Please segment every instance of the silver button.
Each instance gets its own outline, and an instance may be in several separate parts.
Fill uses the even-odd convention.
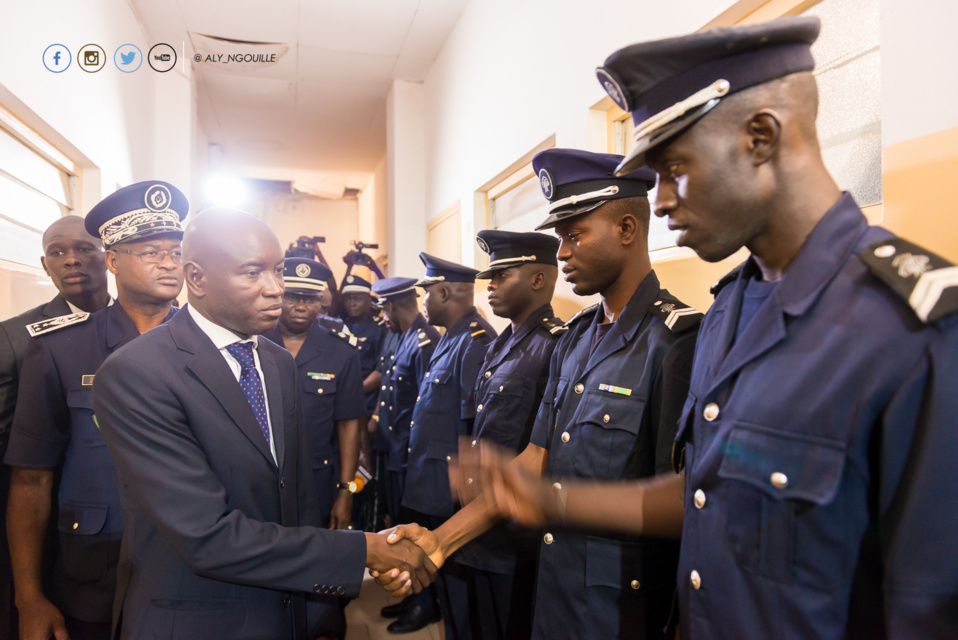
[[[386,390],[386,385],[382,385],[381,390]]]
[[[435,384],[436,383],[439,383],[439,379],[438,377],[434,379]]]
[[[610,420],[610,416],[609,414],[605,414],[603,417],[603,421],[604,423],[608,423]]]
[[[411,453],[411,447],[410,447],[408,448],[407,449],[407,453]]]
[[[414,421],[411,420],[410,423],[410,427],[413,427],[414,425]]]
[[[79,523],[77,522],[76,521],[73,525],[73,529],[75,530],[78,529]]]
[[[568,431],[562,433],[560,438],[563,443],[568,443],[571,437]]]
[[[393,391],[394,389],[393,385],[392,387],[391,385],[389,388],[390,391]],[[401,378],[400,379],[401,381]]]
[[[504,386],[502,385],[500,385],[499,390],[499,392],[502,392],[504,390]]]
[[[710,403],[704,408],[703,415],[704,419],[709,422],[714,421],[718,416],[720,412],[719,406],[715,403]]]
[[[562,489],[562,486],[560,482],[556,482],[552,484],[553,489],[557,490],[557,491]]]
[[[788,485],[788,479],[787,475],[781,472],[773,472],[770,477],[770,481],[773,486],[779,489],[785,489]]]
[[[580,394],[584,391],[584,385],[581,383],[579,383],[575,385],[574,389],[575,393]]]
[[[391,431],[394,429],[390,426],[388,426],[388,430]]]
[[[699,509],[703,508],[706,502],[706,496],[704,490],[699,489],[694,492],[694,502],[695,506]]]
[[[389,406],[389,410],[391,411],[393,410],[393,406]]]
[[[317,392],[318,394],[322,394],[324,390],[322,388],[318,388]]]
[[[477,411],[480,412],[482,411],[483,407],[482,403],[477,406]]]
[[[701,586],[701,577],[697,571],[693,570],[690,575],[690,581],[692,586],[695,590],[699,590]]]
[[[638,590],[640,587],[640,582],[637,580],[633,579],[630,583],[631,588],[634,590]]]
[[[881,258],[887,258],[895,255],[896,251],[895,247],[891,245],[882,245],[874,250],[874,256]]]
[[[381,403],[381,406],[385,406],[385,402],[383,400]]]
[[[421,397],[422,396],[417,396],[417,402],[420,401]]]
[[[474,447],[477,445],[477,440],[474,439],[471,443],[471,446]]]
[[[328,464],[328,459],[324,459],[323,463],[324,465],[328,465],[329,463]]]
[[[543,541],[548,545],[552,544],[554,540],[554,536],[550,533],[546,533],[543,537]]]
[[[492,373],[491,371],[487,371],[484,373],[484,377],[487,379],[491,377]]]
[[[451,455],[447,455],[446,458],[447,462],[450,461],[451,461]]]
[[[402,376],[399,376],[398,379],[398,381],[402,381],[403,380]]]

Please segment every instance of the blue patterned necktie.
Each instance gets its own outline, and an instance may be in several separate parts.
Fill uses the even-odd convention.
[[[270,436],[267,409],[262,385],[259,374],[256,368],[253,353],[253,346],[251,342],[237,342],[226,346],[226,350],[237,360],[241,367],[239,383],[253,411],[255,417],[269,446]]]

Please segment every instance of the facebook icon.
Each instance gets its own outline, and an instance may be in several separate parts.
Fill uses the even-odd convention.
[[[43,54],[43,65],[50,71],[54,73],[61,73],[69,67],[72,61],[72,56],[68,48],[61,44],[52,44],[46,48]]]

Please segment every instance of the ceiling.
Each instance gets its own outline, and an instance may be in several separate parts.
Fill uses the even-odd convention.
[[[293,172],[371,175],[386,150],[385,100],[394,78],[422,82],[460,16],[466,0],[173,0],[129,0],[153,42],[185,43],[186,58],[196,77],[199,124],[211,144],[220,145],[213,155],[250,177],[294,180]],[[249,54],[249,62],[229,61],[230,54]]]

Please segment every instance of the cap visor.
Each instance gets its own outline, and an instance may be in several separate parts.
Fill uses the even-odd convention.
[[[669,143],[676,137],[690,127],[715,106],[719,103],[719,99],[714,99],[676,119],[666,123],[638,141],[615,170],[615,175],[619,177],[637,170],[646,165],[646,155],[648,151],[656,147]]]
[[[580,207],[551,214],[544,222],[535,228],[536,231],[552,228],[557,224],[562,221],[585,213],[589,213],[609,201],[607,198],[596,202],[586,204]]]

